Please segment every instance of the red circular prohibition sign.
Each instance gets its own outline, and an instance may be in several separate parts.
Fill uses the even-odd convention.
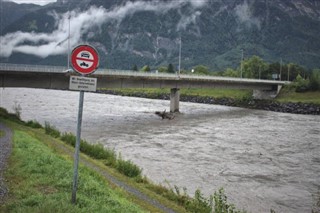
[[[86,75],[93,73],[97,68],[99,64],[99,57],[97,52],[92,46],[86,45],[80,45],[73,49],[73,50],[71,54],[71,62],[72,66],[75,70],[81,74]]]

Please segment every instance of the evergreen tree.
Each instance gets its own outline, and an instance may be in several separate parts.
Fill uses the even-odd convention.
[[[175,73],[175,71],[174,66],[170,63],[168,66],[167,72],[170,73]]]
[[[133,72],[134,71],[138,71],[138,68],[136,64],[132,67]]]

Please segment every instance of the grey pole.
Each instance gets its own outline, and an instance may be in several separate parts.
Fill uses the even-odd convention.
[[[74,205],[76,202],[76,194],[78,182],[78,174],[79,156],[80,147],[81,135],[81,131],[82,117],[83,109],[84,95],[84,91],[80,91],[79,103],[78,116],[77,128],[76,143],[75,148],[74,167],[74,173],[73,184],[72,195],[72,199],[71,201]]]
[[[68,54],[67,58],[68,56],[67,63],[67,68],[69,71],[70,67],[70,12],[69,10],[68,19]]]
[[[279,79],[281,82],[282,69],[282,59],[281,57],[280,66],[280,75]]]
[[[179,52],[179,66],[178,70],[179,68],[178,73],[178,77],[180,77],[181,65],[181,48],[182,44],[181,35],[180,37]]]
[[[244,51],[245,50],[241,49],[242,55],[241,60],[240,71],[241,69],[240,74],[241,79],[242,78],[243,66],[244,55]]]

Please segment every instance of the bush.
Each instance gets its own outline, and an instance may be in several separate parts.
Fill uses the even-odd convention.
[[[66,133],[66,132],[62,134],[60,138],[61,140],[74,147],[76,142],[76,136],[71,133]]]
[[[51,125],[47,122],[45,122],[45,133],[55,138],[59,138],[61,134],[59,130],[55,127]]]
[[[129,160],[123,160],[120,154],[118,161],[117,159],[117,162],[116,169],[121,173],[127,176],[132,178],[141,176],[142,170],[136,165]]]
[[[303,78],[299,75],[298,75],[294,81],[294,84],[296,92],[306,92],[308,90],[309,86],[309,80],[307,80]]]
[[[81,139],[80,150],[81,151],[94,158],[100,160],[106,160],[105,164],[109,165],[110,166],[115,166],[116,164],[117,159],[116,154],[114,150],[104,148],[103,145],[99,144],[90,144],[87,142]]]
[[[81,140],[80,147],[80,151],[84,153],[93,158],[101,160],[105,160],[105,164],[109,166],[115,166],[116,164],[117,159],[116,154],[114,150],[104,148],[103,145],[99,144],[90,144],[86,141],[85,140]],[[60,138],[61,140],[74,147],[76,142],[76,136],[71,133],[63,133]]]
[[[227,197],[224,193],[224,189],[222,188],[221,188],[218,190],[219,191],[214,193],[214,212],[217,213],[241,213],[246,211],[244,211],[236,210],[235,206],[233,204],[229,204],[227,201]]]
[[[5,118],[3,119],[7,119],[20,123],[24,123],[20,120],[20,116],[19,118],[16,114],[9,113],[6,109],[2,108],[0,108],[0,117]]]
[[[309,86],[310,90],[317,91],[315,90],[320,90],[320,70],[314,70],[311,75],[310,77],[310,81]]]
[[[38,122],[34,120],[31,120],[27,122],[26,125],[27,126],[31,127],[32,128],[39,128],[37,129],[42,128],[43,128],[41,124]]]

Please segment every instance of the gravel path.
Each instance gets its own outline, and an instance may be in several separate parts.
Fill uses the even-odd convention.
[[[12,131],[2,123],[0,123],[0,129],[1,133],[0,134],[3,136],[0,136],[0,204],[2,204],[6,195],[8,191],[7,186],[6,188],[5,182],[3,176],[4,169],[5,169],[7,164],[6,163],[7,159],[10,155],[12,147]]]

